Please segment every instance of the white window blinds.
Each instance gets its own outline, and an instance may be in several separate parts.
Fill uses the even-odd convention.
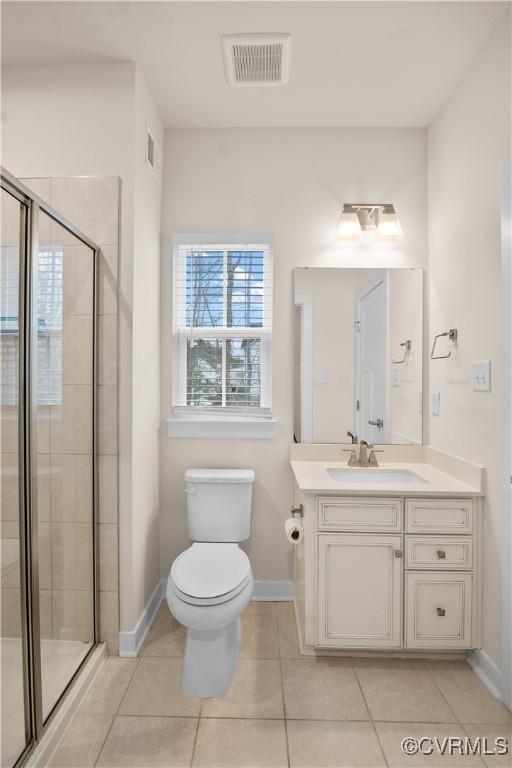
[[[173,408],[175,412],[185,411],[199,413],[218,412],[220,408],[226,414],[270,416],[271,408],[272,264],[270,246],[266,244],[209,245],[176,244],[174,251],[173,292],[173,335],[174,339],[173,378]]]
[[[44,249],[38,255],[37,298],[38,357],[37,384],[39,405],[53,405],[60,404],[62,399],[62,327],[63,251],[58,249]],[[0,303],[1,307],[0,322],[1,357],[1,405],[18,405],[19,339],[19,249],[3,247],[1,251],[0,272]]]

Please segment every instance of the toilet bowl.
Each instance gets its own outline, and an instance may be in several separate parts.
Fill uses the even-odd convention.
[[[251,600],[253,589],[253,579],[249,559],[236,543],[195,543],[174,561],[167,583],[167,601],[171,612],[180,623],[187,627],[187,635],[182,673],[182,690],[189,695],[202,698],[216,698],[225,695],[229,689],[235,676],[239,660],[241,635],[240,616]]]

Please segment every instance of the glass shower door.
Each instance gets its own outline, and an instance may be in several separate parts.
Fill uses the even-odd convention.
[[[44,722],[94,643],[94,591],[95,583],[93,550],[94,510],[93,500],[94,453],[93,449],[94,377],[94,251],[79,240],[65,228],[41,211],[39,217],[39,248],[35,281],[37,319],[37,523],[42,716]]]
[[[21,231],[26,207],[2,188],[1,193],[2,232],[0,255],[0,344],[1,366],[0,395],[1,406],[0,433],[1,463],[0,487],[1,541],[0,585],[1,597],[0,642],[1,737],[1,766],[13,766],[32,739],[28,711],[27,682],[28,677],[27,662],[24,606],[27,598],[22,566],[24,531],[20,485],[23,458],[20,454],[19,434],[21,429],[20,406],[20,289],[24,281],[21,274],[23,259]]]

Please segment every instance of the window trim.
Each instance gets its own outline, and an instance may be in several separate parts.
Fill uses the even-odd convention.
[[[172,237],[171,335],[172,365],[171,388],[171,416],[167,421],[168,437],[208,437],[269,438],[274,437],[277,431],[277,422],[272,416],[272,311],[261,328],[243,328],[220,326],[195,329],[194,335],[215,338],[257,338],[261,340],[261,406],[256,408],[206,407],[190,406],[177,402],[177,393],[184,390],[180,385],[180,372],[186,370],[186,352],[190,331],[186,329],[183,316],[177,321],[176,312],[185,312],[183,302],[179,310],[175,305],[174,285],[177,278],[183,278],[184,263],[179,257],[179,252],[188,246],[201,250],[215,249],[222,250],[257,250],[265,247],[267,261],[265,266],[266,278],[269,282],[268,288],[272,295],[273,283],[273,264],[272,237],[268,234],[177,234]]]

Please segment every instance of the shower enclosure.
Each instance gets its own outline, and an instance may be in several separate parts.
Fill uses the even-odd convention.
[[[5,171],[1,171],[0,330],[1,354],[0,402],[1,494],[1,767],[24,763],[69,686],[98,640],[97,473],[96,384],[98,247],[84,234]]]

